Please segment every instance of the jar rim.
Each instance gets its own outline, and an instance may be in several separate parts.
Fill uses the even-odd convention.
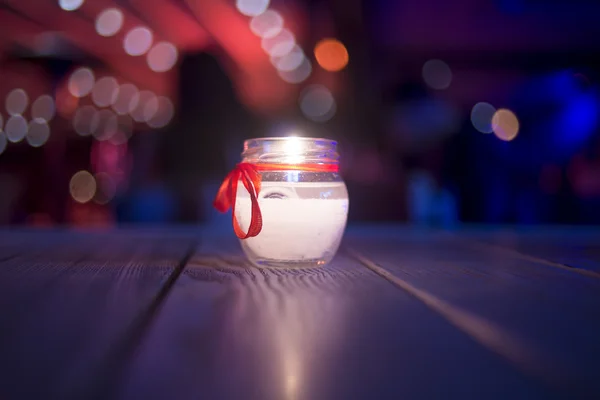
[[[268,137],[251,139],[244,141],[244,149],[242,153],[242,158],[247,161],[258,162],[272,162],[276,163],[280,162],[289,163],[289,158],[293,156],[294,159],[301,158],[305,160],[312,160],[315,162],[322,162],[337,163],[339,158],[337,151],[337,141],[323,138],[314,138],[290,136],[288,137]]]
[[[246,144],[252,142],[258,142],[258,143],[266,141],[282,141],[292,139],[304,141],[325,141],[337,145],[337,141],[328,138],[318,137],[312,137],[290,136],[280,136],[278,137],[261,137],[248,139],[243,142]]]

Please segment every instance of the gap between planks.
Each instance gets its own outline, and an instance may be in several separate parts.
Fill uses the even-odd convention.
[[[71,394],[70,398],[74,400],[82,398],[93,400],[101,400],[114,398],[116,393],[120,390],[121,380],[123,378],[126,367],[140,345],[146,332],[156,317],[160,308],[164,303],[168,295],[188,263],[195,253],[198,245],[198,241],[192,241],[185,253],[161,286],[156,295],[151,299],[150,304],[141,311],[124,331],[123,336],[106,351],[104,361],[99,363],[97,369],[93,374],[94,378],[90,385],[81,386]]]
[[[518,250],[507,248],[501,245],[492,244],[475,240],[470,240],[458,237],[450,234],[448,238],[464,244],[466,246],[473,248],[502,252],[510,255],[518,259],[552,267],[593,278],[600,279],[600,273],[582,268],[548,260],[539,257],[527,255]]]
[[[399,278],[387,270],[356,251],[348,248],[344,248],[345,252],[365,267],[420,301],[466,335],[485,348],[507,361],[520,372],[531,378],[542,381],[546,386],[559,389],[565,375],[556,368],[552,367],[553,363],[541,354],[532,350],[534,347],[503,328],[494,323],[455,306],[432,294],[418,288]]]

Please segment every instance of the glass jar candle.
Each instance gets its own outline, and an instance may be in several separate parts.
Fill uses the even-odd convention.
[[[276,267],[312,267],[324,265],[332,259],[338,249],[346,224],[349,201],[346,187],[339,173],[339,157],[335,140],[293,137],[251,139],[245,142],[241,162],[225,179],[215,201],[215,207],[222,212],[232,208],[234,230],[248,259],[257,266]]]

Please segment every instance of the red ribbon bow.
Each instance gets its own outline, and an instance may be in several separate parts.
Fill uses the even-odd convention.
[[[256,236],[261,232],[263,223],[261,210],[258,202],[258,198],[261,188],[261,183],[262,179],[259,171],[283,171],[290,170],[310,172],[338,172],[339,168],[337,164],[286,164],[264,163],[259,164],[245,163],[240,163],[226,176],[212,205],[220,212],[227,212],[231,207],[232,211],[232,219],[234,231],[237,237],[241,239],[245,239]],[[240,179],[250,195],[251,201],[251,216],[250,225],[246,234],[240,226],[235,213],[235,206],[238,187],[238,183]]]

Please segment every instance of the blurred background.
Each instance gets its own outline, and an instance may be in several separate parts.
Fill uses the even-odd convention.
[[[0,224],[43,226],[61,225],[107,227],[124,224],[197,223],[230,225],[230,218],[217,216],[210,205],[223,176],[239,161],[243,140],[254,137],[291,135],[330,138],[339,140],[344,178],[351,194],[350,221],[400,221],[433,226],[451,226],[462,222],[526,224],[600,224],[600,161],[599,96],[600,4],[595,0],[19,0],[4,0],[0,9]]]

